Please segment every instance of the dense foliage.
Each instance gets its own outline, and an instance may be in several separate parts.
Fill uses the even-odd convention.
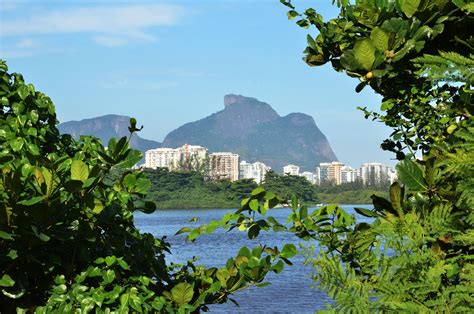
[[[314,25],[320,33],[315,37],[308,35],[305,60],[311,67],[330,63],[336,71],[360,79],[356,91],[368,86],[383,97],[380,112],[371,112],[364,108],[365,116],[381,121],[394,130],[390,138],[382,142],[382,148],[394,152],[400,161],[397,171],[401,185],[397,183],[390,187],[390,199],[375,197],[373,211],[358,209],[359,213],[375,218],[372,224],[344,220],[342,212],[327,230],[314,227],[313,222],[322,212],[313,213],[303,220],[302,224],[314,238],[321,240],[322,249],[316,254],[307,256],[317,271],[315,278],[336,301],[335,310],[351,311],[468,312],[474,308],[474,162],[474,135],[472,87],[474,81],[473,36],[473,5],[471,1],[457,0],[442,0],[356,1],[354,5],[344,0],[336,1],[341,10],[336,18],[326,21],[312,8],[299,13],[289,1],[281,0],[289,9],[289,19],[298,18],[297,24],[306,28]]]
[[[106,149],[96,137],[82,137],[77,142],[69,136],[59,134],[54,106],[49,98],[24,81],[20,74],[9,73],[5,61],[0,61],[0,296],[1,313],[24,312],[85,312],[108,313],[112,311],[122,312],[190,312],[207,309],[206,304],[227,302],[229,294],[251,284],[260,284],[268,271],[281,272],[282,261],[277,261],[280,252],[260,247],[251,250],[244,248],[221,269],[213,268],[207,269],[190,261],[184,265],[167,265],[164,256],[170,246],[162,239],[156,239],[150,234],[141,234],[133,224],[133,211],[151,212],[155,210],[154,204],[146,200],[146,194],[151,184],[143,172],[128,169],[142,158],[141,153],[129,148],[127,137],[110,140]],[[123,169],[120,175],[110,182],[111,169]],[[132,134],[137,131],[135,119],[131,119],[129,130]]]
[[[372,196],[374,209],[355,208],[357,214],[371,218],[371,223],[360,222],[336,205],[323,206],[311,212],[294,197],[290,204],[292,212],[288,219],[288,225],[277,221],[268,209],[274,205],[273,193],[260,188],[253,191],[232,219],[224,219],[217,223],[224,228],[237,228],[247,231],[249,238],[256,238],[260,232],[269,230],[290,232],[310,243],[304,252],[308,263],[315,267],[314,279],[336,302],[328,311],[357,313],[378,312],[472,312],[474,305],[474,113],[472,86],[474,82],[473,35],[473,3],[465,0],[398,0],[361,0],[351,4],[346,0],[336,1],[341,10],[337,17],[326,22],[313,8],[299,14],[290,1],[281,0],[289,9],[288,18],[299,18],[297,24],[305,28],[315,26],[320,33],[314,38],[309,34],[305,60],[311,67],[329,63],[338,71],[360,79],[356,91],[368,86],[383,97],[380,112],[371,112],[362,108],[367,117],[381,121],[394,130],[390,138],[382,142],[382,148],[394,152],[400,163],[396,166],[399,182],[390,185],[389,198]],[[209,227],[205,226],[191,231],[188,238],[193,239]]]
[[[258,185],[252,180],[244,179],[233,182],[226,180],[215,181],[206,179],[205,175],[194,171],[187,172],[183,171],[179,172],[169,170],[165,168],[159,168],[155,170],[147,169],[143,172],[150,180],[152,184],[148,196],[157,206],[157,208],[177,208],[182,209],[191,208],[234,208],[238,206],[241,200],[253,190]]]
[[[185,209],[208,208],[236,208],[240,206],[240,202],[252,192],[257,186],[254,180],[250,179],[242,179],[232,182],[228,180],[209,180],[203,172],[195,171],[170,171],[166,168],[158,168],[156,169],[144,169],[143,172],[151,183],[147,199],[155,203],[156,207],[162,209]],[[293,194],[297,195],[302,201],[308,204],[314,204],[318,202],[317,193],[317,188],[303,177],[295,176],[282,176],[270,171],[266,176],[262,186],[269,190],[274,191],[284,199],[290,199]],[[111,177],[117,179],[124,171],[114,170]]]

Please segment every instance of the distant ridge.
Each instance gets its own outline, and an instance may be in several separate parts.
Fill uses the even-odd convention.
[[[336,161],[337,159],[326,137],[319,129],[311,116],[301,113],[292,113],[286,116],[282,117],[268,104],[253,98],[240,95],[230,94],[224,97],[224,109],[207,117],[194,122],[187,123],[171,132],[166,136],[162,144],[163,147],[178,147],[186,143],[205,146],[211,151],[229,151],[237,153],[244,159],[251,162],[258,160],[265,163],[278,172],[282,172],[282,167],[290,163],[298,165],[304,170],[313,171],[319,162]]]
[[[337,159],[326,137],[319,129],[311,116],[301,113],[292,113],[282,117],[268,104],[257,99],[240,95],[230,94],[224,96],[224,109],[197,121],[187,123],[170,132],[165,138],[163,143],[142,138],[136,134],[132,137],[131,146],[143,152],[147,150],[159,147],[170,147],[174,148],[187,144],[206,146],[210,152],[225,151],[238,153],[242,159],[251,162],[260,161],[272,167],[274,171],[281,173],[284,165],[291,164],[299,165],[303,171],[314,171],[317,164],[321,162],[336,161]],[[61,133],[67,133],[78,139],[82,135],[92,135],[100,138],[105,146],[111,137],[129,136],[128,126],[130,117],[110,114],[104,116],[81,120],[62,123],[58,126]]]
[[[106,146],[110,138],[114,137],[119,138],[125,136],[129,136],[128,126],[130,117],[126,116],[109,114],[109,115],[76,121],[70,121],[59,124],[58,127],[59,131],[64,134],[70,134],[76,139],[83,135],[91,135],[101,139],[104,146]],[[143,152],[150,149],[156,148],[161,146],[161,143],[151,140],[144,139],[136,134],[134,134],[131,139],[131,147],[139,150]]]

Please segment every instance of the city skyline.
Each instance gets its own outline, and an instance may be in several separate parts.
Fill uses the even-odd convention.
[[[163,147],[147,150],[145,154],[145,164],[135,166],[149,169],[166,168],[171,171],[197,171],[203,173],[212,180],[227,179],[234,181],[241,179],[252,179],[258,184],[264,181],[266,173],[270,171],[280,172],[270,167],[258,160],[252,163],[240,158],[239,154],[231,152],[210,152],[208,148],[198,145],[185,144],[177,148]],[[397,174],[391,167],[379,162],[366,162],[356,169],[339,161],[318,162],[312,171],[306,171],[300,172],[301,168],[294,164],[289,164],[283,167],[282,175],[303,176],[312,184],[319,185],[326,183],[337,185],[358,182],[366,186],[371,186],[387,182],[394,183],[397,179]]]

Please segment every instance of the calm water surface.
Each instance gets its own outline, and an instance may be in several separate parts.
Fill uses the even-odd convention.
[[[150,233],[157,237],[168,236],[167,240],[171,245],[172,254],[168,258],[168,262],[183,263],[195,256],[200,258],[198,263],[210,267],[220,267],[224,266],[228,258],[235,256],[240,248],[244,245],[250,248],[263,244],[280,247],[286,243],[300,244],[299,239],[288,233],[263,232],[254,240],[248,240],[246,233],[236,231],[226,232],[217,229],[213,234],[199,237],[194,243],[185,242],[185,235],[173,235],[184,226],[196,227],[212,220],[219,220],[225,213],[235,211],[222,209],[214,210],[205,210],[159,210],[152,214],[136,213],[135,218],[136,225],[141,231]],[[310,277],[312,268],[303,265],[304,257],[298,256],[294,258],[294,266],[286,266],[282,273],[278,274],[271,273],[267,278],[271,285],[263,288],[252,287],[246,290],[236,293],[233,298],[239,303],[238,307],[231,302],[220,305],[214,305],[210,307],[212,313],[313,313],[317,310],[325,308],[325,304],[330,303],[331,299],[323,292],[313,287],[313,282]],[[285,222],[290,210],[286,208],[272,209],[269,214],[281,222]],[[354,213],[352,205],[344,205],[343,208],[349,212]],[[199,217],[199,222],[188,222],[192,217]],[[360,207],[370,208],[370,205],[356,205]]]

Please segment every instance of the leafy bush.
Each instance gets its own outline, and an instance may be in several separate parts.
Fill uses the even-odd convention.
[[[378,119],[394,129],[391,137],[382,143],[382,148],[394,152],[400,162],[396,168],[401,185],[395,182],[390,188],[390,200],[374,196],[374,210],[357,209],[359,214],[373,218],[373,223],[358,223],[345,217],[341,209],[326,207],[293,222],[303,229],[298,233],[321,241],[320,253],[307,252],[308,262],[314,265],[316,271],[315,278],[336,301],[335,310],[347,312],[397,311],[418,312],[470,312],[474,306],[474,183],[474,129],[472,87],[474,82],[473,57],[472,15],[474,8],[470,1],[419,0],[381,1],[336,1],[341,10],[339,16],[326,22],[312,7],[299,14],[289,0],[280,1],[289,8],[288,18],[299,18],[297,24],[305,28],[315,26],[320,32],[315,38],[308,34],[304,60],[311,66],[319,66],[329,62],[335,70],[360,79],[356,91],[368,86],[382,96],[381,113],[373,112],[361,107],[367,118]],[[329,225],[319,223],[335,212],[339,212]],[[415,159],[417,152],[423,158]]]
[[[147,213],[155,210],[155,205],[145,198],[151,184],[143,172],[128,169],[142,158],[140,152],[130,149],[126,137],[110,140],[106,149],[97,138],[83,137],[77,142],[68,135],[59,135],[54,106],[49,98],[24,81],[20,73],[9,74],[5,61],[0,61],[0,195],[0,308],[5,312],[26,311],[44,313],[53,311],[66,312],[76,311],[104,313],[112,310],[144,312],[190,312],[207,309],[206,304],[227,302],[229,294],[250,284],[262,282],[267,271],[281,271],[277,252],[265,250],[261,247],[241,250],[235,258],[230,258],[225,267],[207,269],[190,261],[183,265],[167,266],[164,255],[170,246],[162,239],[156,239],[150,234],[141,234],[133,224],[133,212],[139,210]],[[135,119],[130,119],[130,133],[138,131]],[[111,181],[111,169],[124,169]]]

